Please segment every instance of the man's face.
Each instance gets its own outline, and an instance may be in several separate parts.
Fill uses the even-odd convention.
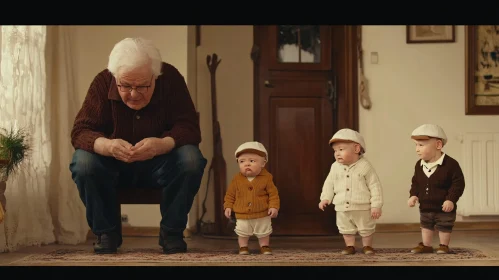
[[[412,140],[415,142],[416,148],[416,152],[420,159],[424,160],[425,161],[436,160],[435,157],[436,157],[438,152],[442,149],[442,142],[440,139],[430,138],[432,139],[422,140]]]
[[[359,144],[351,142],[335,142],[333,145],[334,154],[336,161],[342,164],[349,165],[355,162],[359,159],[359,155],[361,148]]]
[[[120,96],[125,104],[132,109],[139,110],[148,105],[152,97],[155,87],[155,78],[152,73],[150,65],[146,65],[124,72],[120,71],[116,80]]]
[[[254,177],[258,175],[261,171],[265,165],[266,162],[264,157],[261,156],[253,153],[243,153],[238,157],[237,161],[239,165],[240,171],[244,176],[249,177]]]

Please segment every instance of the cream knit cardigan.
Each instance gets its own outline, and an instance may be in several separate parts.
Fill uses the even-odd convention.
[[[349,166],[336,162],[332,164],[330,171],[324,183],[321,195],[320,200],[326,200],[335,205],[335,211],[368,210],[372,208],[382,208],[383,204],[383,199],[382,186],[374,168],[367,159],[362,156],[359,160]]]

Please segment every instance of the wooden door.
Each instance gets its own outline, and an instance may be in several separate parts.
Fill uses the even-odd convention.
[[[254,26],[254,44],[252,56],[255,65],[255,95],[254,108],[255,140],[264,143],[269,153],[268,171],[272,173],[281,198],[281,207],[278,218],[273,219],[274,235],[332,235],[337,234],[334,208],[329,206],[324,213],[318,207],[319,199],[324,181],[334,160],[333,151],[327,143],[337,129],[346,127],[358,129],[356,86],[357,80],[356,43],[355,27],[347,26],[276,25],[272,26]]]

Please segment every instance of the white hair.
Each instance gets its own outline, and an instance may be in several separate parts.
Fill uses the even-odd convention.
[[[161,76],[162,59],[159,50],[153,45],[152,41],[141,38],[126,38],[115,45],[109,56],[108,69],[116,78],[119,70],[130,70],[150,63],[152,72],[155,77]]]

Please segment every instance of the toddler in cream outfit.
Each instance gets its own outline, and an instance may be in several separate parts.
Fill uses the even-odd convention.
[[[320,199],[319,208],[324,211],[324,209],[327,205],[334,204],[336,213],[336,221],[340,234],[343,235],[346,247],[341,254],[353,254],[356,252],[355,245],[355,237],[357,233],[362,237],[363,249],[363,253],[368,254],[373,254],[372,240],[376,224],[375,220],[381,216],[381,211],[383,204],[382,186],[374,168],[368,160],[363,156],[366,150],[365,142],[362,136],[356,131],[349,129],[341,129],[333,136],[329,142],[333,149],[336,161],[332,165],[330,171],[324,183]]]

